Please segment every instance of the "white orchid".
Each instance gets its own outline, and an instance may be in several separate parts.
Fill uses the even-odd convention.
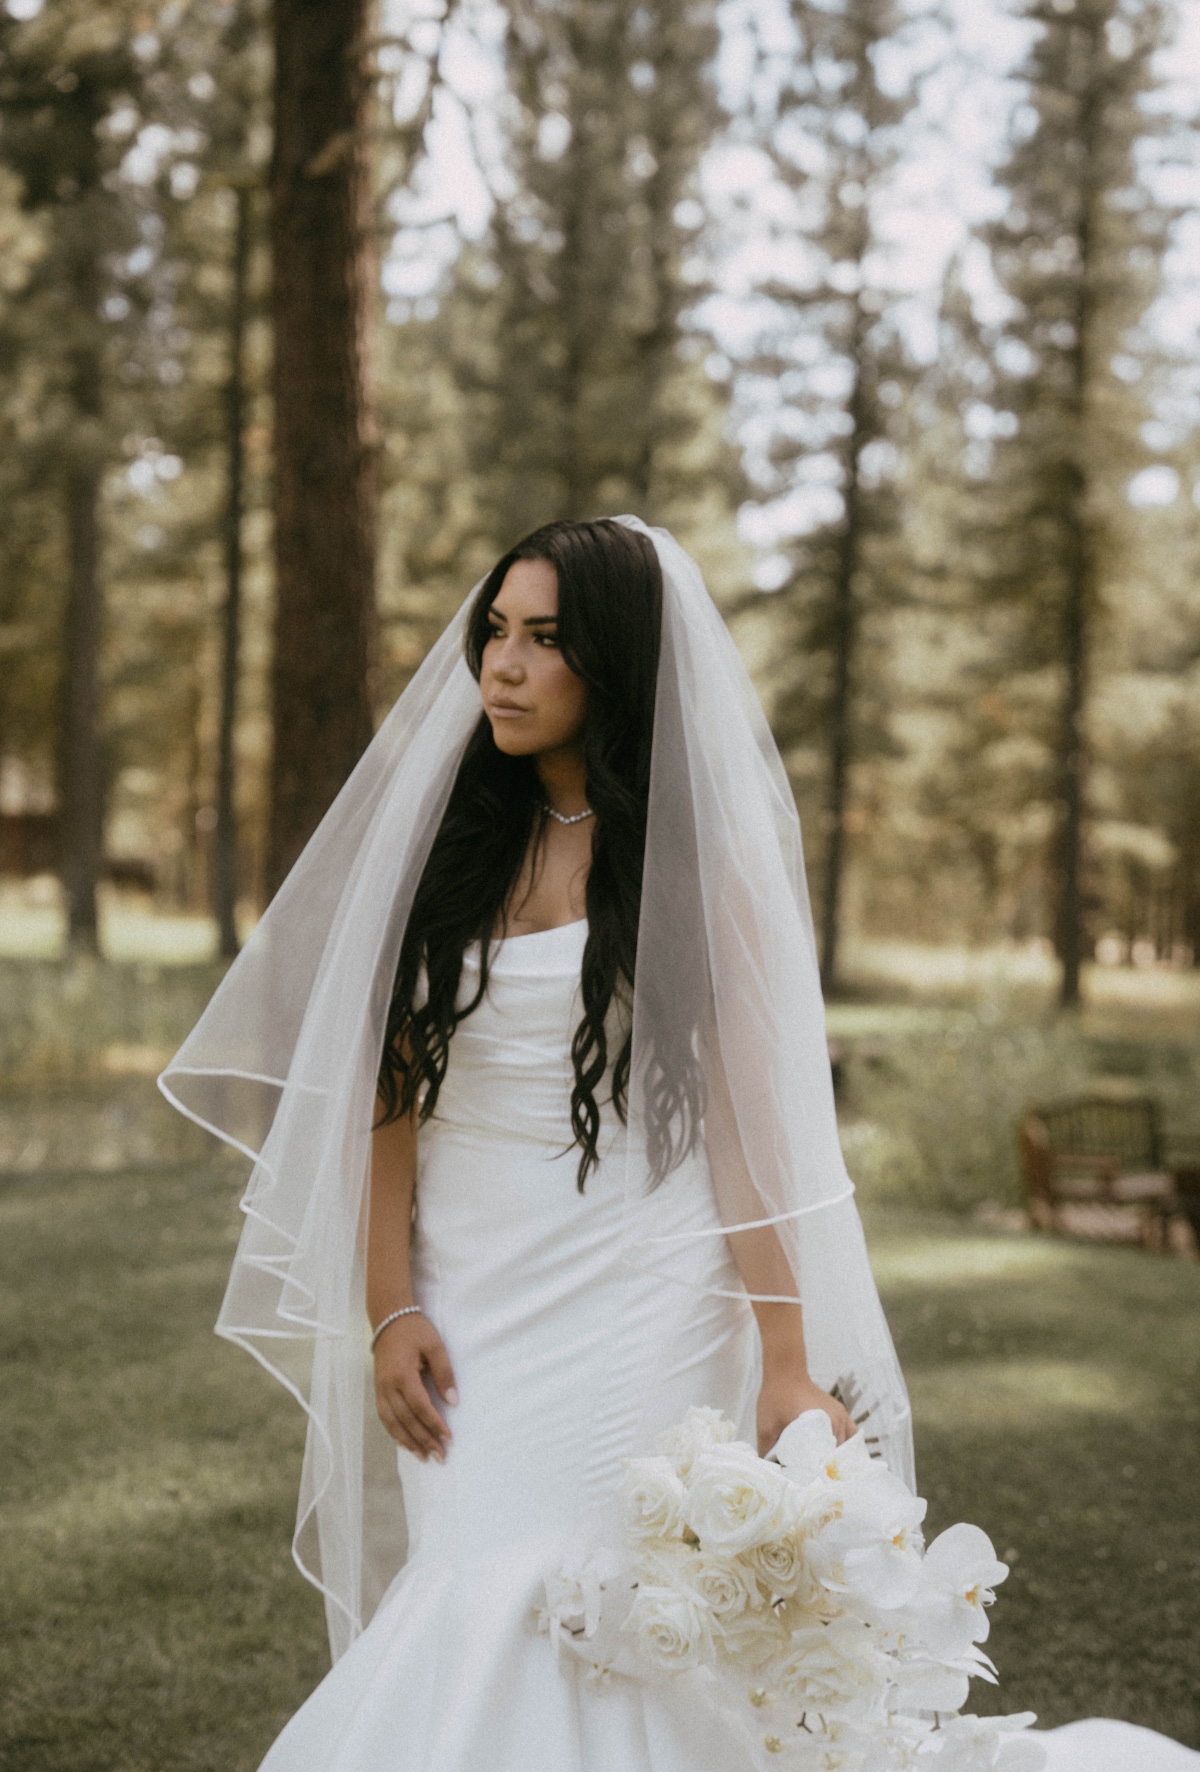
[[[786,1427],[767,1457],[779,1463],[793,1484],[803,1488],[823,1477],[832,1482],[843,1483],[856,1481],[884,1468],[881,1461],[872,1459],[865,1437],[859,1432],[838,1446],[828,1414],[821,1410],[811,1410],[803,1413]]]
[[[768,1751],[787,1756],[780,1762],[801,1772],[884,1772],[888,1765],[886,1739],[877,1727],[865,1727],[846,1718],[831,1718],[820,1728],[787,1731],[770,1737],[766,1743]]]
[[[786,1427],[767,1457],[779,1463],[791,1482],[799,1486],[806,1486],[825,1473],[825,1468],[837,1451],[837,1443],[829,1417],[824,1410],[809,1410],[801,1414]]]
[[[690,1472],[685,1509],[686,1522],[706,1549],[733,1555],[783,1535],[794,1522],[793,1490],[780,1469],[760,1459],[748,1445],[733,1443],[714,1447],[697,1457]]]
[[[969,1690],[969,1677],[967,1670],[924,1656],[919,1655],[891,1663],[893,1683],[888,1699],[888,1710],[900,1713],[954,1713],[966,1702]]]
[[[1023,1732],[1036,1720],[1034,1713],[1018,1713],[1005,1717],[980,1718],[972,1715],[952,1717],[945,1720],[931,1741],[938,1746],[937,1772],[1040,1772],[1046,1761],[1046,1749]]]
[[[867,1479],[847,1485],[839,1499],[837,1514],[809,1542],[808,1559],[821,1581],[834,1590],[845,1594],[851,1605],[886,1611],[906,1605],[916,1595],[920,1579],[923,1540],[920,1528],[928,1505],[882,1468]]]
[[[994,1589],[1007,1578],[1009,1566],[998,1560],[988,1535],[972,1524],[958,1523],[939,1535],[928,1547],[920,1568],[920,1577],[910,1610],[914,1629],[931,1653],[943,1660],[956,1661],[968,1653],[972,1644],[987,1640],[990,1624],[985,1608],[994,1603]]]
[[[632,1597],[634,1587],[626,1569],[610,1552],[602,1548],[580,1557],[573,1566],[545,1580],[545,1605],[536,1611],[538,1630],[552,1636],[556,1654],[565,1649],[599,1670],[608,1670],[620,1657],[619,1629]],[[621,1671],[633,1671],[630,1665]]]

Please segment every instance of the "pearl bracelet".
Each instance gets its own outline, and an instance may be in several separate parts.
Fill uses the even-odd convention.
[[[400,1318],[413,1314],[423,1314],[421,1306],[411,1305],[399,1309],[386,1316],[373,1331],[370,1346],[372,1353],[382,1333],[389,1325]]]

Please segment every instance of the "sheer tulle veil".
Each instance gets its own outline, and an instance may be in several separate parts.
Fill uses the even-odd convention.
[[[462,651],[467,601],[406,689],[159,1083],[170,1102],[252,1160],[242,1233],[216,1329],[252,1352],[303,1404],[309,1419],[293,1554],[323,1593],[335,1657],[355,1638],[405,1558],[403,1508],[393,1449],[375,1415],[364,1294],[364,1212],[375,1084],[395,966],[410,905],[481,703]],[[635,989],[624,1184],[627,1262],[670,1274],[670,1253],[643,1208],[654,1189],[674,1181],[652,1173],[664,1038],[701,1055],[707,1086],[704,1131],[722,1221],[729,1230],[774,1226],[801,1296],[812,1374],[824,1385],[852,1376],[870,1409],[870,1426],[893,1468],[912,1480],[909,1410],[839,1145],[798,819],[780,758],[744,668],[696,565],[668,534],[628,517],[619,520],[650,535],[663,569],[664,609]],[[673,1178],[695,1186],[695,1163]]]

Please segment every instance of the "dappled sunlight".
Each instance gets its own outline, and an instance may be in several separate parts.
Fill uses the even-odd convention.
[[[69,1539],[78,1545],[95,1544],[116,1534],[138,1534],[167,1527],[200,1532],[205,1523],[235,1507],[242,1510],[273,1504],[278,1498],[279,1480],[251,1451],[209,1442],[195,1461],[182,1459],[178,1450],[168,1444],[158,1447],[158,1457],[148,1456],[146,1442],[138,1441],[136,1462],[123,1463],[104,1476],[78,1477],[54,1495],[4,1510],[4,1524],[26,1535],[51,1537],[60,1550]]]
[[[1043,1282],[1052,1276],[1070,1273],[1078,1263],[1078,1248],[1067,1240],[1031,1235],[1019,1238],[987,1237],[957,1237],[941,1235],[871,1241],[872,1263],[879,1284],[891,1290],[959,1289],[977,1282],[1002,1282],[1027,1279]]]
[[[1139,1388],[1127,1384],[1109,1366],[1077,1360],[983,1360],[961,1360],[933,1371],[922,1367],[910,1373],[910,1388],[918,1427],[963,1432],[1033,1432],[1057,1425],[1065,1429],[1071,1416],[1096,1414],[1130,1419],[1145,1411],[1147,1398]]]
[[[974,946],[858,936],[847,939],[844,950],[843,983],[854,992],[871,991],[911,998],[974,1000],[1018,997],[1050,1008],[1059,983],[1059,968],[1050,943],[1045,938]],[[1163,963],[1108,965],[1089,963],[1083,969],[1083,1013],[1123,1011],[1132,1015],[1161,1014],[1200,1020],[1200,970]]]
[[[105,886],[99,892],[101,950],[107,960],[165,965],[194,965],[210,963],[217,956],[217,924],[209,914],[159,909],[151,898]],[[45,875],[26,881],[0,880],[0,957],[30,959],[59,959],[64,952],[66,923],[57,882]],[[250,933],[254,919],[248,915],[238,920],[242,941]]]

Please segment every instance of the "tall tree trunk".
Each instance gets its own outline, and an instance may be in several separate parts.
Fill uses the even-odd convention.
[[[101,869],[103,813],[103,767],[101,747],[99,665],[102,624],[102,602],[99,573],[98,510],[101,474],[98,464],[83,459],[68,468],[65,490],[69,575],[65,620],[60,751],[59,828],[60,871],[66,900],[68,944],[74,949],[95,952],[98,946],[97,887]]]
[[[1064,1008],[1078,1005],[1084,944],[1082,872],[1088,765],[1084,724],[1090,645],[1091,615],[1096,602],[1094,540],[1091,530],[1087,453],[1093,361],[1092,336],[1094,309],[1091,289],[1096,231],[1093,209],[1098,198],[1085,177],[1077,236],[1080,274],[1074,317],[1075,344],[1071,353],[1071,415],[1074,454],[1066,472],[1063,507],[1064,547],[1064,593],[1060,629],[1061,698],[1059,713],[1056,795],[1059,812],[1056,847],[1054,927],[1055,943],[1061,966],[1060,1003]],[[1098,125],[1094,94],[1084,106],[1083,135],[1089,146],[1095,141]]]
[[[1087,539],[1076,502],[1070,514],[1066,593],[1061,630],[1061,659],[1063,679],[1057,771],[1057,799],[1059,807],[1056,878],[1057,900],[1055,911],[1056,946],[1062,969],[1060,1000],[1063,1006],[1075,1006],[1080,1000],[1080,978],[1083,955],[1082,858],[1087,763],[1083,723],[1085,700],[1090,596]]]
[[[83,193],[70,219],[69,244],[71,323],[76,336],[70,351],[69,394],[74,421],[63,485],[68,559],[68,583],[64,621],[62,695],[60,725],[59,840],[60,872],[66,901],[68,946],[93,953],[98,949],[97,889],[102,865],[104,785],[100,706],[100,659],[103,619],[100,567],[99,503],[102,480],[100,429],[103,403],[103,366],[96,331],[99,288],[90,201],[98,181],[98,158],[93,140],[87,141],[79,173]]]
[[[864,431],[863,392],[861,364],[865,318],[861,305],[856,304],[851,350],[855,368],[855,381],[849,404],[852,423],[845,456],[844,518],[839,539],[836,576],[833,587],[832,640],[833,679],[829,713],[829,771],[825,819],[827,830],[823,890],[820,975],[824,991],[835,989],[841,928],[840,919],[845,861],[845,828],[852,747],[853,705],[853,669],[858,630],[855,584],[862,550],[859,459]]]
[[[274,0],[275,139],[271,178],[274,331],[276,616],[273,676],[274,736],[267,866],[268,891],[276,889],[356,763],[373,734],[368,673],[374,634],[376,445],[369,390],[369,333],[371,275],[370,192],[366,143],[371,88],[363,66],[371,0]]]
[[[239,671],[242,567],[241,529],[244,499],[245,368],[244,345],[251,192],[247,185],[234,187],[235,223],[231,271],[232,288],[229,321],[229,374],[226,391],[227,485],[223,535],[226,577],[226,594],[223,618],[216,800],[212,885],[221,957],[233,958],[238,950],[236,923],[237,877],[237,831],[234,799],[236,702]]]

